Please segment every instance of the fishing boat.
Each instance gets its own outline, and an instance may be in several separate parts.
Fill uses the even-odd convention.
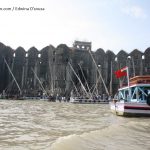
[[[92,93],[87,81],[85,77],[84,73],[80,64],[80,63],[78,64],[80,68],[82,74],[85,81],[86,85],[83,84],[80,78],[75,71],[72,66],[70,62],[68,62],[68,64],[73,72],[74,74],[77,78],[80,84],[80,90],[79,87],[77,88],[73,80],[72,79],[70,73],[69,75],[75,89],[76,94],[75,94],[71,92],[70,101],[69,101],[70,103],[79,104],[109,104],[109,102],[107,98],[103,98],[103,99],[96,94],[96,96],[94,96],[94,93],[93,95],[95,88],[96,90],[97,84],[96,85]],[[105,88],[106,86],[102,77],[101,73],[99,72],[101,80],[102,79],[104,86]],[[95,66],[96,64],[96,63],[94,59],[92,56],[94,62],[95,62]],[[108,93],[107,87],[106,89],[106,93]]]
[[[136,76],[132,78],[127,82],[129,82],[127,86],[124,86],[118,89],[118,91],[114,98],[110,103],[110,107],[112,112],[119,116],[150,116],[150,75],[146,75],[148,76]]]
[[[108,100],[104,100],[100,99],[101,100],[97,99],[88,98],[80,97],[70,97],[70,102],[76,104],[107,104],[110,102]]]

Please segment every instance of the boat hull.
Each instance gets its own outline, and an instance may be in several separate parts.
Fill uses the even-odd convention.
[[[99,100],[87,99],[82,99],[74,98],[70,98],[70,102],[76,104],[107,104],[110,102],[106,101]]]
[[[150,106],[145,103],[131,102],[110,102],[110,107],[112,112],[117,115],[120,116],[134,116],[132,117],[137,116],[149,116],[150,118]]]

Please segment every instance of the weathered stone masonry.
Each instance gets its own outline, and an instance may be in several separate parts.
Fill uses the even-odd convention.
[[[33,47],[26,51],[21,47],[18,47],[15,51],[10,47],[3,45],[5,44],[0,43],[0,92],[1,94],[4,90],[12,95],[19,92],[17,87],[4,61],[4,57],[9,65],[12,71],[22,90],[24,95],[29,96],[36,96],[41,91],[41,87],[38,80],[35,76],[35,74],[38,76],[44,87],[49,94],[53,92],[55,94],[59,94],[63,96],[69,95],[73,87],[72,79],[76,85],[76,86],[80,86],[79,82],[68,64],[70,62],[74,69],[85,85],[85,80],[83,76],[83,73],[91,89],[94,86],[99,76],[97,70],[89,53],[88,50],[91,50],[91,42],[80,42],[76,41],[74,44],[74,47],[70,48],[65,45],[66,44],[61,44],[56,48],[51,45],[44,48],[40,51]],[[109,50],[105,52],[102,48],[92,53],[101,72],[104,80],[108,89],[111,90],[111,65],[112,67],[112,94],[115,93],[119,85],[120,81],[115,78],[114,71],[119,69],[127,65],[129,66],[130,77],[137,75],[150,75],[150,48],[147,48],[144,53],[136,49],[129,54],[122,50],[116,55],[111,51]],[[98,85],[99,95],[105,93],[105,90],[101,80],[100,80]]]

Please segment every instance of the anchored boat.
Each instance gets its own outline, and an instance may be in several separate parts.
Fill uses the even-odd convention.
[[[122,87],[118,89],[118,93],[116,94],[114,98],[110,103],[110,105],[111,111],[117,115],[124,116],[150,116],[150,75],[146,76],[136,76],[130,79],[128,85],[129,86]]]
[[[77,97],[70,97],[70,102],[76,104],[107,104],[110,102],[108,100],[96,99],[89,98]]]

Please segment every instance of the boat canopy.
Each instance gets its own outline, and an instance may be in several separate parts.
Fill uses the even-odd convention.
[[[129,83],[130,81],[130,85],[137,84],[150,84],[150,75],[146,75],[144,76],[136,76],[132,78],[131,77]]]
[[[147,98],[147,97],[150,93],[150,84],[135,84],[137,85],[133,85],[129,87],[125,87],[120,89],[119,90],[115,98],[116,98],[120,100],[124,100],[128,102],[145,102]],[[130,95],[129,93],[130,91]]]

